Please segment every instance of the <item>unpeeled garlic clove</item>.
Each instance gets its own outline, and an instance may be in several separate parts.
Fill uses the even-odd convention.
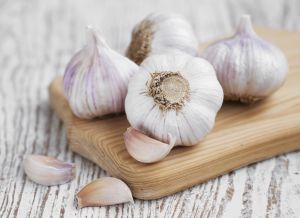
[[[135,63],[110,48],[100,34],[98,30],[90,26],[87,29],[87,45],[83,47],[80,51],[75,54],[68,64],[65,71],[63,81],[64,92],[69,103],[70,107],[75,115],[81,118],[89,119],[100,116],[116,113],[120,113],[124,111],[124,102],[127,92],[127,87],[130,77],[137,71],[138,67]]]
[[[286,78],[288,70],[288,66],[287,61],[283,53],[277,48],[268,42],[260,38],[253,29],[249,15],[245,15],[241,18],[240,23],[235,35],[229,38],[221,40],[211,45],[204,51],[203,56],[206,59],[213,65],[216,71],[218,79],[222,86],[225,96],[225,100],[240,101],[246,103],[251,103],[262,99],[270,95],[282,86]]]
[[[168,136],[169,144],[165,143],[159,141],[149,137],[131,127],[130,126],[124,134],[124,139],[126,148],[130,155],[135,159],[140,162],[147,163],[151,163],[156,162],[162,159],[169,154],[170,150],[174,147],[176,140],[171,134],[168,134]]]
[[[27,155],[24,159],[23,163],[23,167],[26,174],[31,180],[39,184],[48,186],[53,185],[63,184],[68,182],[72,180],[75,176],[75,164],[71,163],[64,162],[55,158],[46,156],[38,155]]]
[[[129,202],[133,203],[133,199],[132,194],[128,186],[124,182],[119,179],[111,177],[104,177],[95,180],[88,184],[84,187],[76,194],[77,202],[79,208],[95,206],[102,206],[118,204],[122,203]]]
[[[135,26],[132,32],[131,42],[127,50],[127,56],[136,63],[139,64],[147,57],[154,54],[163,54],[172,52],[176,52],[180,51],[191,55],[196,56],[198,52],[198,43],[194,32],[191,25],[185,18],[180,15],[176,14],[167,14],[153,13],[148,16],[143,20]]]

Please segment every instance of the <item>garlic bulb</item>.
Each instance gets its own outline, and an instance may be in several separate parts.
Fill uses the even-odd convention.
[[[193,30],[191,26],[182,16],[175,14],[150,14],[146,18],[136,25],[132,32],[132,37],[131,42],[127,50],[127,56],[136,63],[139,64],[147,57],[154,54],[162,54],[175,51],[179,51],[187,53],[194,56],[198,53],[198,43]]]
[[[48,186],[62,184],[71,181],[75,176],[75,164],[71,163],[64,162],[55,158],[46,156],[38,155],[27,155],[24,159],[23,163],[23,167],[26,174],[31,180],[39,184]]]
[[[214,69],[206,60],[184,54],[177,54],[156,55],[148,57],[141,65],[138,72],[131,79],[128,86],[128,92],[125,102],[125,109],[128,120],[132,127],[151,137],[169,144],[169,134],[176,139],[175,145],[193,145],[200,141],[213,127],[216,115],[222,104],[223,98],[223,91],[216,77]]]
[[[109,48],[107,44],[97,31],[91,27],[87,27],[87,45],[83,47],[80,51],[76,53],[67,66],[64,76],[63,83],[65,94],[69,102],[70,107],[75,115],[81,118],[87,118],[87,119],[112,113],[119,113],[124,111],[124,100],[126,96],[129,78],[137,71],[138,67],[135,63],[126,58]]]
[[[208,47],[204,52],[203,57],[209,61],[214,67],[225,94],[225,100],[236,100],[247,103],[250,103],[264,98],[276,91],[284,82],[287,75],[288,67],[286,59],[280,50],[257,36],[252,27],[250,16],[244,15],[241,19],[239,26],[236,33],[233,37],[222,40],[215,43]]]
[[[133,203],[133,199],[132,194],[128,186],[124,182],[119,179],[111,177],[103,177],[98,179],[97,179],[88,184],[79,191],[76,195],[77,202],[79,208],[95,206],[102,206],[118,204],[122,203],[129,202]]]

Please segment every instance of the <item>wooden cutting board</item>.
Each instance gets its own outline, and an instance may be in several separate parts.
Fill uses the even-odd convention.
[[[70,149],[97,164],[111,175],[119,178],[126,182],[132,190],[134,197],[141,199],[156,199],[185,189],[243,166],[284,153],[300,149],[300,33],[294,33],[280,30],[264,29],[257,29],[258,34],[281,48],[287,57],[289,64],[289,73],[287,81],[282,88],[269,98],[254,105],[247,106],[236,103],[225,103],[217,116],[216,124],[212,132],[200,143],[192,147],[177,147],[163,160],[157,163],[149,164],[143,164],[133,159],[126,150],[123,139],[123,134],[129,125],[124,115],[92,120],[82,120],[73,115],[63,94],[61,77],[54,79],[49,88],[50,102],[53,109],[63,121],[67,130]]]

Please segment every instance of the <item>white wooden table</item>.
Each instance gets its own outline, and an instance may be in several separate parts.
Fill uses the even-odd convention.
[[[211,40],[231,32],[236,24],[239,16],[244,13],[252,14],[255,24],[300,31],[300,1],[294,0],[237,1],[233,0],[221,1],[201,1],[197,0],[165,1],[154,0],[150,1],[133,0],[111,1],[95,1],[53,0],[49,1],[27,0],[0,0],[0,166],[0,217],[200,217],[300,217],[300,152],[296,152],[274,158],[239,170],[176,194],[159,200],[147,201],[135,200],[134,205],[127,204],[105,207],[76,209],[74,195],[85,184],[96,178],[107,175],[101,168],[73,153],[67,148],[66,133],[62,124],[49,107],[47,93],[47,86],[56,75],[63,74],[64,68],[73,53],[84,44],[85,36],[84,28],[88,23],[100,27],[108,42],[115,49],[123,53],[128,43],[133,25],[149,13],[155,11],[169,11],[181,13],[187,17],[194,27],[200,42]],[[78,169],[76,178],[71,183],[59,186],[47,187],[36,185],[26,178],[21,165],[24,154],[32,153],[48,155],[76,163]]]

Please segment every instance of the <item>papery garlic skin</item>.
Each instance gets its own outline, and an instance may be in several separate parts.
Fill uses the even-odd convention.
[[[48,186],[62,184],[66,183],[72,180],[75,176],[75,164],[62,161],[51,157],[40,155],[27,155],[23,161],[23,167],[26,174],[31,180],[39,184]]]
[[[198,42],[192,27],[185,18],[180,15],[176,14],[151,14],[135,26],[132,32],[132,37],[131,42],[127,50],[127,56],[136,63],[139,64],[147,57],[151,55],[159,54],[163,54],[176,51],[184,52],[193,56],[196,56],[198,52]]]
[[[210,63],[203,59],[194,57],[182,53],[178,54],[156,55],[148,57],[141,65],[138,72],[132,78],[128,86],[128,93],[125,102],[125,109],[128,120],[132,127],[155,139],[169,144],[169,134],[176,138],[175,145],[192,145],[196,144],[210,132],[214,125],[216,115],[222,105],[223,99],[223,91],[216,77],[215,71]],[[162,81],[160,87],[162,91],[162,95],[170,94],[167,100],[170,103],[164,103],[167,99],[161,98],[157,95],[153,97],[149,91],[154,77],[159,78],[161,75]],[[176,86],[171,82],[165,78],[170,79],[174,79]],[[159,89],[155,90],[158,94]],[[174,96],[171,95],[174,90]],[[176,100],[177,96],[179,100]]]
[[[241,19],[239,26],[236,33],[233,37],[219,41],[209,46],[203,53],[203,57],[209,61],[214,67],[225,94],[225,100],[237,100],[242,102],[249,103],[265,98],[282,86],[286,78],[288,70],[288,66],[286,58],[280,50],[271,44],[257,36],[252,27],[250,16],[244,15]]]
[[[104,39],[100,36],[99,32],[92,27],[87,27],[87,45],[74,55],[66,68],[63,81],[64,91],[70,106],[74,114],[79,117],[88,119],[113,113],[119,113],[124,111],[124,102],[127,92],[127,87],[130,77],[137,71],[138,66],[127,58],[110,49]]]
[[[77,202],[79,208],[88,207],[103,206],[112,205],[129,202],[133,203],[133,199],[131,191],[125,183],[119,179],[111,177],[103,177],[98,179],[97,179],[88,184],[79,191],[76,195]]]

